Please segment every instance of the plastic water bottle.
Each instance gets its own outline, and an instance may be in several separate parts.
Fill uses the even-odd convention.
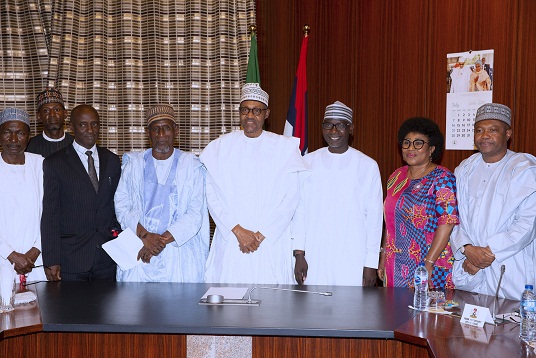
[[[521,297],[520,308],[521,321],[520,326],[520,338],[524,341],[528,342],[531,341],[536,341],[536,296],[533,290],[533,285],[525,285],[525,289]]]
[[[418,310],[426,310],[428,303],[428,273],[423,262],[421,262],[415,271],[414,278],[414,283],[415,289],[413,307]]]

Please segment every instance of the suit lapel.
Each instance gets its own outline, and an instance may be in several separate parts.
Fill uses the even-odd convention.
[[[105,183],[108,178],[106,174],[107,173],[108,161],[108,157],[106,152],[101,147],[97,146],[97,150],[99,157],[99,191],[100,193],[102,187],[104,187],[105,186],[100,183]]]
[[[72,145],[71,145],[66,148],[66,157],[69,164],[75,169],[78,174],[84,178],[83,180],[94,190],[93,185],[85,168],[78,154]]]

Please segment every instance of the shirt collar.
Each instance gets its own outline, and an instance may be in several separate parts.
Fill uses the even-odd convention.
[[[43,130],[42,136],[43,135],[44,140],[51,142],[59,142],[65,139],[66,136],[64,131],[62,138],[54,139],[47,136]]]
[[[92,148],[88,149],[80,145],[74,139],[73,143],[72,143],[74,148],[77,152],[82,154],[85,155],[86,151],[91,150],[93,154],[97,153],[96,143]]]

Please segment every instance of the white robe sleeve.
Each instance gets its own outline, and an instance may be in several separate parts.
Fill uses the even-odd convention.
[[[15,251],[11,245],[9,243],[4,237],[3,238],[0,232],[0,257],[7,260],[7,257],[14,251]]]
[[[292,250],[306,250],[306,240],[305,217],[305,211],[306,207],[305,200],[307,194],[307,188],[309,177],[310,171],[303,171],[298,173],[300,182],[299,189],[299,202],[291,222],[291,236],[293,240]]]
[[[533,241],[536,236],[536,192],[533,188],[523,187],[516,182],[511,184],[507,195],[511,198],[524,198],[515,211],[514,221],[506,231],[499,232],[488,238],[488,244],[491,250],[495,255],[497,261],[501,262],[519,252]],[[534,181],[534,175],[530,170],[522,174],[528,176]],[[509,201],[507,198],[506,204],[507,206]],[[509,202],[517,202],[514,199]]]
[[[451,246],[456,260],[466,257],[458,250],[465,245],[470,244],[474,244],[467,233],[465,226],[466,222],[465,218],[462,217],[469,209],[463,206],[467,204],[465,200],[459,200],[464,193],[466,188],[468,184],[466,179],[467,175],[466,173],[462,173],[463,169],[460,165],[457,169],[456,167],[454,174],[456,178],[458,210],[460,217],[460,225],[455,225],[451,234],[450,238]]]
[[[280,200],[274,208],[270,211],[258,230],[262,234],[273,243],[282,236],[283,232],[287,229],[298,205],[300,199],[299,194],[299,177],[298,172],[290,172],[285,174],[279,183],[279,187],[283,195],[277,199]]]
[[[125,154],[123,157],[123,163],[121,176],[119,182],[114,198],[116,216],[123,230],[130,228],[135,234],[137,231],[137,225],[141,222],[143,215],[143,211],[141,210],[141,206],[135,205],[134,198],[139,192],[138,188],[133,186],[141,185],[140,181],[144,178],[136,172],[138,172],[135,161],[129,155]]]
[[[370,181],[369,185],[365,185],[364,190],[366,190],[365,196],[366,200],[365,207],[366,217],[365,221],[366,235],[366,254],[364,266],[375,269],[378,268],[379,254],[379,250],[381,245],[383,217],[383,195],[380,172],[376,163],[374,163],[374,167],[370,169]],[[360,235],[360,233],[355,233],[356,235]]]
[[[185,214],[181,215],[181,217],[167,229],[173,236],[175,241],[173,243],[174,245],[181,246],[196,235],[202,227],[203,221],[203,210],[206,210],[205,203],[205,170],[203,166],[199,164],[196,168],[193,169],[193,173],[189,179],[191,188],[192,188],[190,200]]]
[[[210,214],[216,225],[221,236],[225,239],[227,239],[233,228],[239,223],[236,217],[230,213],[225,201],[225,197],[221,189],[213,179],[209,173],[207,173],[206,180],[206,192],[207,202]]]

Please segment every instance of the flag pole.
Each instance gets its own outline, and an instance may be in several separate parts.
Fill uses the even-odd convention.
[[[302,28],[304,35],[302,42],[298,64],[293,86],[283,134],[287,136],[292,136],[300,139],[300,150],[303,156],[308,152],[308,119],[306,65],[306,61],[308,42],[308,36],[311,30],[310,26],[306,24]]]
[[[250,25],[248,29],[249,29],[250,39],[250,49],[247,68],[246,79],[245,83],[258,83],[260,86],[260,73],[258,61],[256,33],[257,29],[256,25]]]

